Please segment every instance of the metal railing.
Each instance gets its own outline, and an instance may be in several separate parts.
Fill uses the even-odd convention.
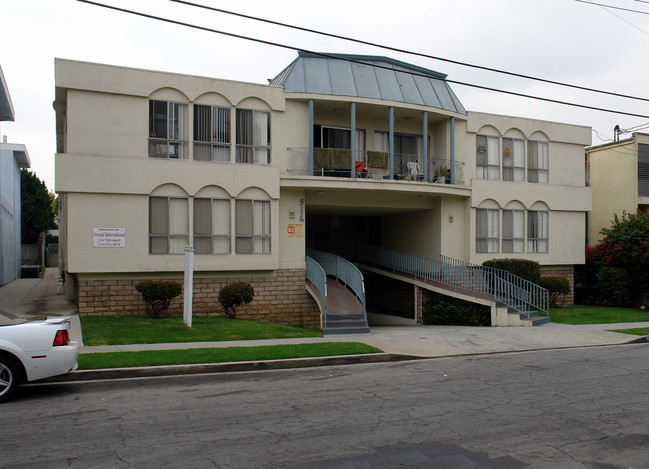
[[[428,280],[444,285],[457,292],[464,291],[486,295],[495,301],[524,314],[529,318],[531,312],[530,308],[544,312],[549,315],[548,305],[549,299],[547,290],[535,284],[503,270],[468,263],[443,256],[439,260],[435,260],[415,255],[367,245],[359,245],[356,254],[357,261],[398,272],[405,273],[413,276],[417,279]]]
[[[363,315],[366,316],[366,308],[365,289],[363,275],[357,267],[347,260],[337,255],[326,252],[313,249],[307,249],[307,256],[319,264],[326,274],[335,278],[351,290],[361,303]]]
[[[362,169],[356,173],[356,177],[374,179],[384,179],[389,177],[388,152],[368,151],[357,151],[356,156],[356,161],[363,164]],[[428,156],[428,174],[424,179],[429,182],[441,182],[450,183],[451,171],[451,165],[454,173],[455,184],[464,184],[464,162],[456,160],[452,166],[449,158],[440,158]],[[336,151],[340,153],[335,161],[333,159],[324,167],[320,158],[315,160],[313,171],[314,176],[351,178],[352,174],[351,165],[351,150],[313,148],[319,152]],[[418,163],[421,171],[424,171],[423,156],[419,155],[394,153],[394,178],[404,180],[413,178],[408,169],[408,163]],[[308,175],[308,148],[288,147],[289,156],[286,172]],[[372,166],[377,155],[386,155],[380,167]],[[342,158],[343,153],[347,158]]]
[[[323,303],[323,327],[326,327],[327,296],[327,277],[324,269],[312,258],[306,255],[306,277],[315,287],[320,293]]]

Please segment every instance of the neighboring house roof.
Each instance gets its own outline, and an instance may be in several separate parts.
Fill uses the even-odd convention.
[[[270,81],[271,85],[284,87],[285,92],[296,93],[307,93],[381,99],[428,106],[461,114],[467,114],[465,109],[445,80],[447,75],[386,57],[379,56],[336,54],[322,54],[300,51],[297,59]]]
[[[5,151],[11,151],[17,163],[20,168],[31,168],[31,162],[26,148],[24,144],[0,143],[0,150]]]
[[[12,103],[10,97],[9,93],[1,67],[0,68],[0,121],[15,121],[15,115]]]

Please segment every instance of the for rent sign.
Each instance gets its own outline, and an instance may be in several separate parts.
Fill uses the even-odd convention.
[[[92,240],[93,238],[93,248],[126,248],[126,228],[122,227],[93,227]]]

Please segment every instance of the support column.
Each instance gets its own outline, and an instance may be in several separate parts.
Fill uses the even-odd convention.
[[[450,172],[451,184],[455,184],[455,126],[455,122],[454,117],[451,117],[450,122]]]
[[[357,141],[356,130],[356,103],[352,101],[351,106],[351,140],[350,144],[351,148],[351,177],[354,178],[356,177],[356,172],[355,165],[357,157],[356,152],[357,154],[356,147]]]
[[[422,170],[424,175],[423,181],[427,182],[429,181],[428,177],[429,171],[429,160],[428,137],[428,112],[424,110],[423,115],[423,132],[422,130],[423,138],[423,166]]]
[[[308,146],[309,144],[308,153],[308,175],[313,177],[314,165],[314,103],[313,99],[309,99],[309,114],[308,123],[309,127],[308,132]]]
[[[394,159],[395,155],[394,154],[394,107],[390,106],[389,109],[389,179],[392,180],[394,179]]]

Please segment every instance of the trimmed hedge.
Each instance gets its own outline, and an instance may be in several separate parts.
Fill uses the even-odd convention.
[[[179,283],[172,281],[143,281],[135,285],[135,289],[141,294],[144,300],[147,314],[152,318],[169,317],[169,306],[172,300],[178,296],[182,292],[182,287]]]
[[[599,283],[599,289],[606,304],[613,306],[625,307],[631,305],[632,282],[632,277],[626,269],[621,267],[615,267],[603,266],[596,275]]]
[[[243,282],[238,282],[229,284],[221,288],[218,294],[218,300],[224,309],[226,315],[232,319],[236,317],[236,308],[240,306],[249,304],[254,299],[254,289],[250,284]]]
[[[494,259],[483,262],[483,266],[504,270],[531,282],[535,284],[539,284],[541,277],[541,268],[538,262],[525,259],[517,259],[505,258],[503,259]]]
[[[562,306],[565,300],[565,295],[570,293],[570,284],[568,279],[563,277],[541,277],[539,284],[540,286],[548,290],[549,294],[549,308],[556,308]]]
[[[422,317],[423,324],[434,325],[455,325],[478,326],[491,326],[491,311],[490,307],[458,299],[435,293],[423,306]]]

